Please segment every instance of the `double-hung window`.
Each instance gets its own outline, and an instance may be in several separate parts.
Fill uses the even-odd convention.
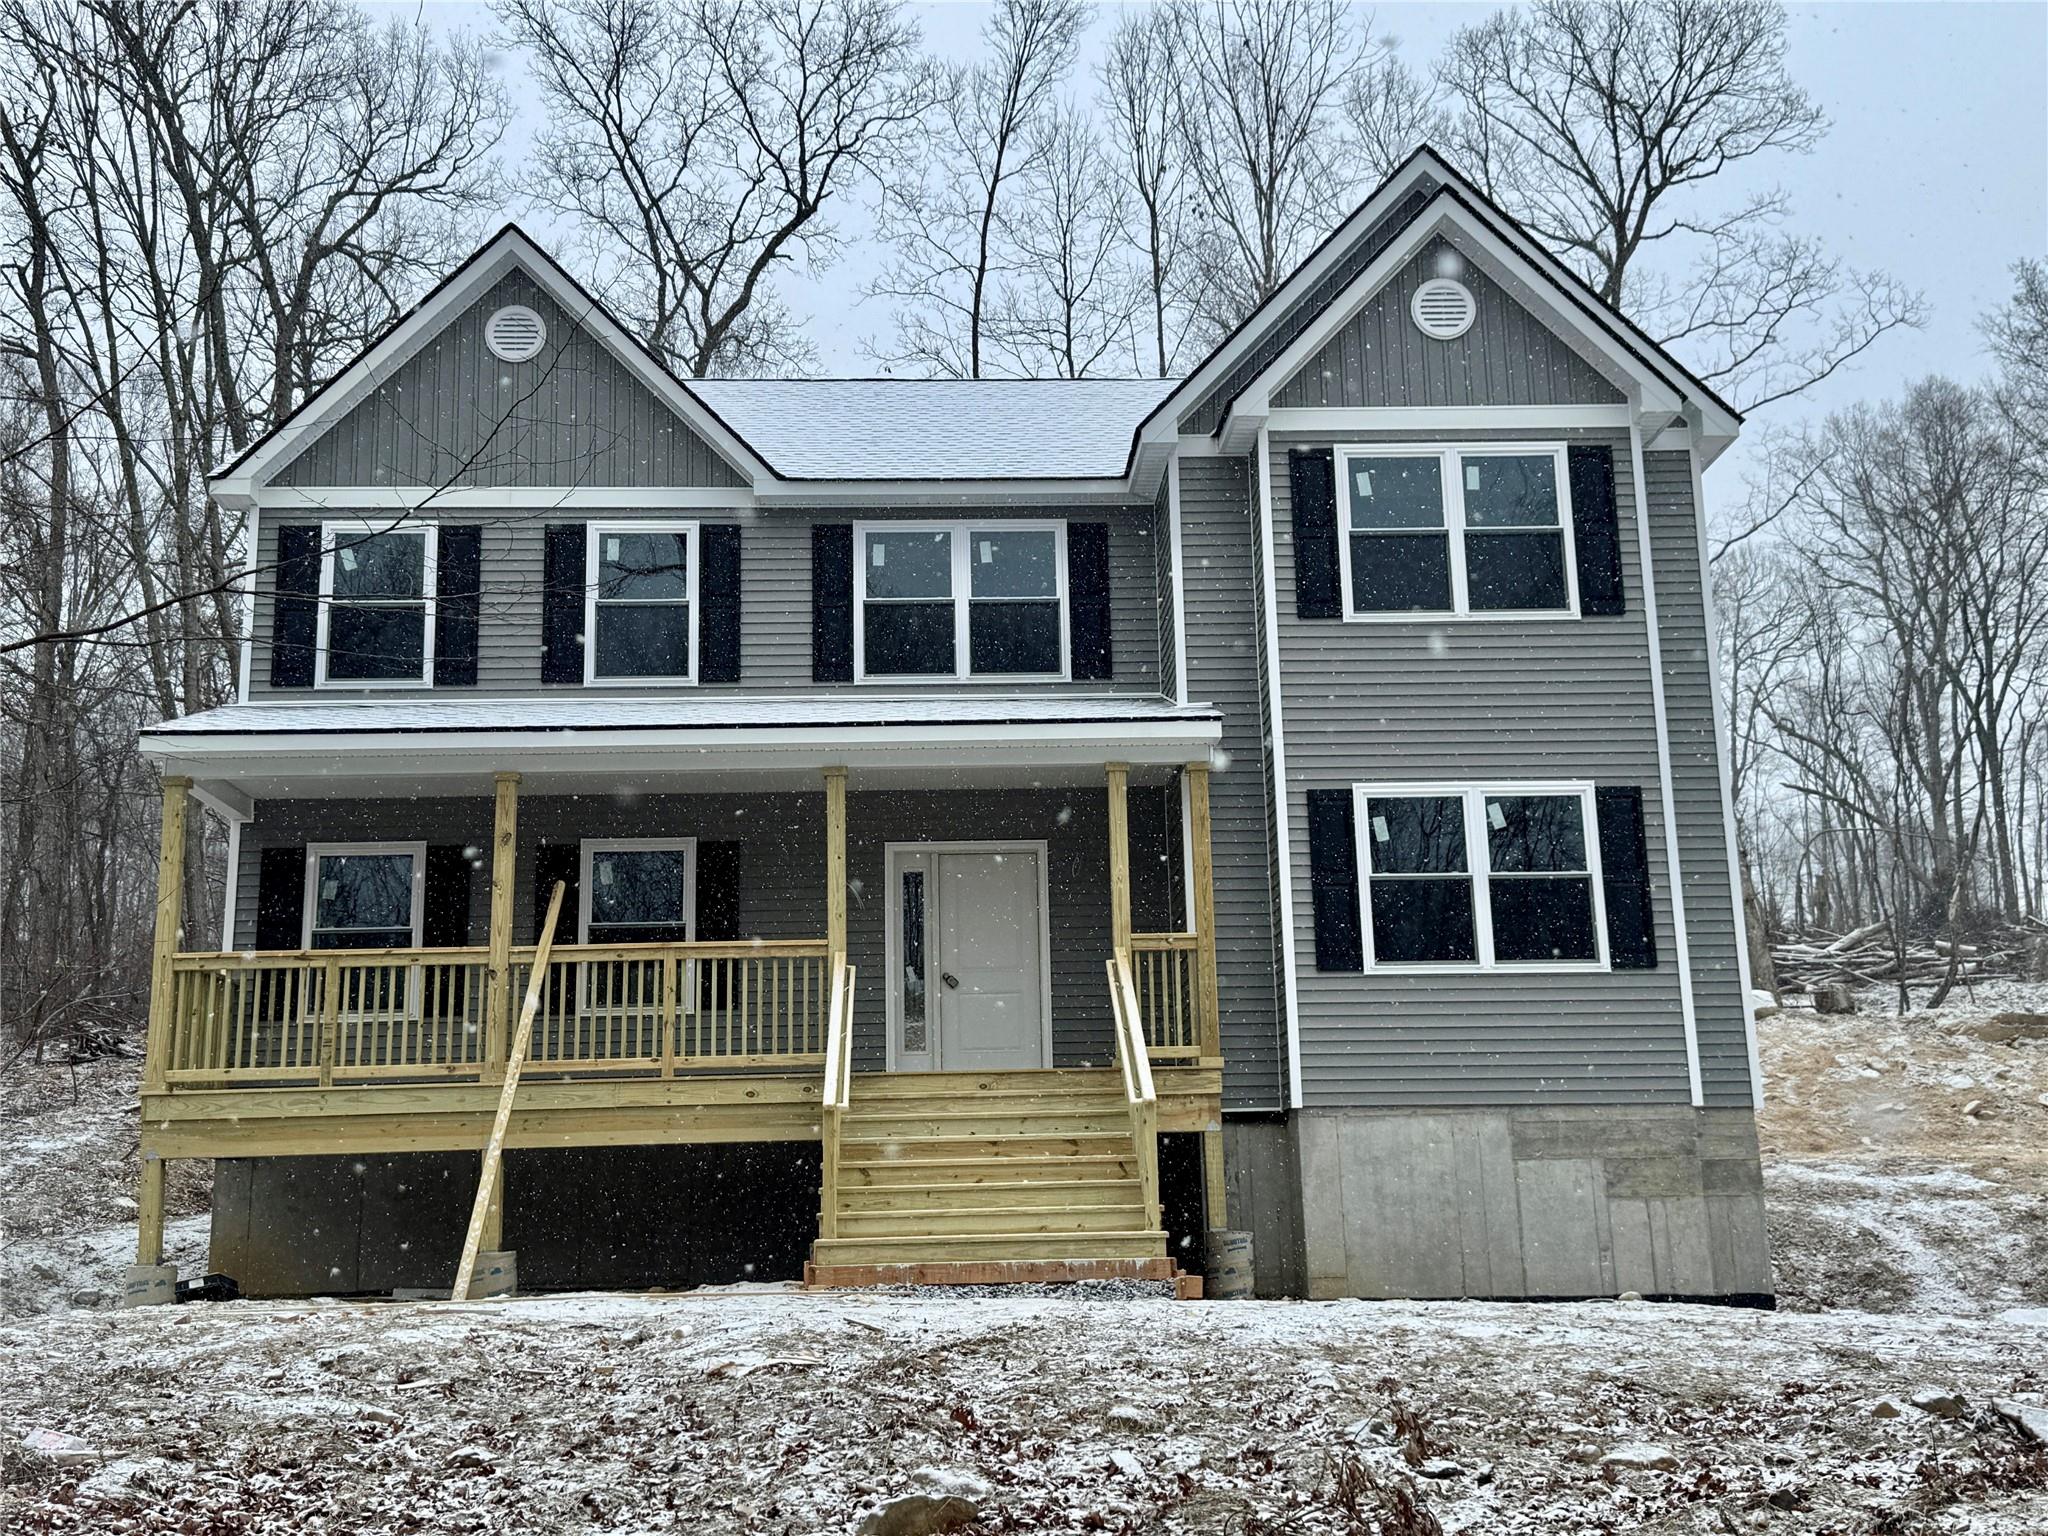
[[[586,683],[695,682],[698,553],[698,529],[695,523],[641,522],[590,525],[588,533],[585,628]]]
[[[1362,619],[1434,614],[1570,614],[1578,610],[1565,449],[1560,445],[1501,444],[1480,446],[1356,447],[1338,448],[1340,549],[1347,617]]]
[[[399,526],[355,521],[323,524],[316,685],[428,686],[431,682],[434,644],[437,527],[431,524]]]
[[[425,850],[424,844],[386,844],[316,845],[308,848],[303,947],[314,950],[417,948],[422,930]]]
[[[696,872],[696,840],[626,840],[585,840],[582,845],[581,885],[583,889],[581,942],[593,945],[688,942],[693,936]]]
[[[1483,787],[1361,786],[1357,789],[1362,911],[1368,965],[1384,969],[1496,969],[1603,968],[1607,965],[1592,787],[1577,784]]]
[[[859,525],[856,532],[856,678],[861,679],[1063,678],[1068,672],[1069,628],[1064,524],[1012,523],[939,525],[900,523]]]

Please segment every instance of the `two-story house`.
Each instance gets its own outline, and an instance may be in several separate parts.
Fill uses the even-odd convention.
[[[141,1265],[160,1265],[163,1159],[217,1159],[211,1261],[254,1293],[361,1292],[449,1283],[521,1013],[533,1018],[485,1247],[514,1253],[524,1287],[667,1284],[809,1273],[820,1283],[1171,1273],[1217,1228],[1251,1230],[1262,1290],[1318,1296],[1770,1295],[1754,1117],[1758,1088],[1703,560],[1700,472],[1736,435],[1733,411],[1428,150],[1418,152],[1189,376],[1173,381],[682,380],[671,375],[527,236],[507,228],[212,486],[251,518],[255,574],[238,701],[146,733],[165,785],[164,862],[142,1117]],[[181,833],[195,799],[232,829],[226,932],[181,940]]]

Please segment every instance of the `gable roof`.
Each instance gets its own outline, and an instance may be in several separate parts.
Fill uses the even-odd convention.
[[[968,380],[880,379],[781,380],[703,379],[688,386],[787,480],[866,480],[1109,479],[1125,475],[1136,426],[1172,386],[1171,379]]]

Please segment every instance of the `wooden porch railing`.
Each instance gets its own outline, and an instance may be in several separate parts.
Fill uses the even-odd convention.
[[[1106,963],[1108,982],[1115,1023],[1116,1056],[1126,1092],[1139,1168],[1142,1198],[1149,1221],[1155,1228],[1161,1221],[1157,1148],[1157,1098],[1149,1062],[1149,1052],[1127,952],[1118,950]]]
[[[169,1007],[157,1027],[166,1087],[277,1082],[348,1082],[445,1077],[492,1078],[509,1040],[509,1020],[491,1021],[486,1003],[489,949],[473,948],[182,954],[172,959]],[[827,942],[819,940],[555,947],[546,962],[527,1070],[537,1074],[632,1072],[670,1075],[678,1070],[817,1065],[824,1060],[828,999]],[[523,997],[533,976],[534,949],[512,949],[509,1000]]]
[[[1133,985],[1134,1006],[1152,1059],[1163,1061],[1188,1061],[1221,1056],[1220,1031],[1214,1000],[1202,985],[1202,941],[1197,932],[1132,933],[1128,957]]]

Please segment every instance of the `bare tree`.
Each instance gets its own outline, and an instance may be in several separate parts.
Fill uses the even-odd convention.
[[[880,209],[880,229],[895,251],[888,268],[869,288],[869,295],[893,301],[894,337],[869,349],[883,363],[956,377],[979,378],[990,369],[989,324],[1000,281],[1012,263],[1003,243],[1004,221],[1020,185],[1050,142],[1042,130],[1060,83],[1071,68],[1088,12],[1081,0],[1000,0],[985,31],[986,58],[950,73],[923,173],[887,190]]]
[[[822,266],[836,257],[842,237],[831,215],[858,183],[893,181],[935,94],[935,76],[920,55],[917,30],[890,0],[502,0],[497,11],[512,38],[527,49],[550,122],[537,138],[530,190],[538,202],[577,221],[601,289],[650,348],[688,375],[791,371],[809,363],[812,351],[774,283],[788,263]]]
[[[1042,126],[1013,208],[1003,218],[1002,236],[1011,257],[989,323],[990,343],[1011,370],[1025,375],[1079,378],[1102,373],[1126,374],[1139,368],[1136,328],[1147,290],[1126,254],[1124,190],[1092,125],[1073,107],[1055,112]]]
[[[1186,327],[1180,289],[1193,217],[1187,203],[1187,166],[1178,130],[1184,106],[1184,84],[1174,43],[1174,16],[1168,9],[1125,12],[1118,22],[1097,71],[1107,129],[1120,157],[1128,195],[1123,202],[1127,235],[1143,254],[1152,343],[1150,364],[1159,378],[1175,374]]]
[[[1439,69],[1449,104],[1450,147],[1481,184],[1607,299],[1683,354],[1701,376],[1746,410],[1789,398],[1841,370],[1893,329],[1922,323],[1921,299],[1882,273],[1850,268],[1814,237],[1787,231],[1788,203],[1782,191],[1765,190],[1717,207],[1712,189],[1727,170],[1762,156],[1809,151],[1825,133],[1825,116],[1786,70],[1784,15],[1774,0],[1541,0],[1460,30]]]
[[[1173,47],[1185,76],[1177,114],[1190,185],[1204,216],[1192,250],[1191,292],[1199,326],[1209,337],[1227,331],[1274,291],[1307,251],[1335,224],[1359,178],[1343,132],[1341,102],[1347,81],[1377,61],[1351,6],[1341,0],[1173,0]]]

